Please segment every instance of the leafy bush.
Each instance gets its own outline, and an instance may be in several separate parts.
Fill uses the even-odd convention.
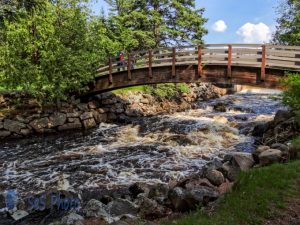
[[[287,79],[284,80],[284,83],[287,89],[284,92],[283,99],[284,103],[296,110],[300,110],[300,74],[296,73],[288,73],[287,75]]]

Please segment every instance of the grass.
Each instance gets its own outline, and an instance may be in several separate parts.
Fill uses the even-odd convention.
[[[146,91],[146,86],[144,85],[140,85],[142,86],[136,86],[130,87],[119,89],[113,91],[113,93],[118,94],[124,94],[131,91]]]
[[[158,96],[164,98],[170,98],[174,97],[177,93],[181,92],[182,93],[188,93],[191,91],[190,90],[187,84],[183,83],[174,84],[172,83],[167,83],[165,84],[149,85],[135,86],[121,89],[115,90],[114,89],[113,93],[118,94],[125,94],[131,91],[142,91],[148,94],[150,94],[154,96]]]
[[[287,164],[277,164],[267,167],[254,169],[246,173],[241,173],[238,181],[231,192],[224,196],[220,203],[219,207],[213,215],[208,215],[207,213],[200,209],[196,212],[185,216],[179,220],[173,221],[162,222],[163,225],[170,225],[174,224],[179,225],[258,225],[263,223],[266,219],[270,219],[276,216],[279,209],[285,209],[287,199],[298,198],[300,197],[300,161],[295,161]]]

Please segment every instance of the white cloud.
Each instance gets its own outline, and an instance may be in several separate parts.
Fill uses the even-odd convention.
[[[272,33],[270,27],[263,23],[253,24],[248,22],[238,29],[237,34],[242,37],[244,43],[266,43],[270,41],[272,36]]]
[[[217,21],[213,24],[212,29],[217,32],[222,32],[226,31],[227,27],[226,23],[222,20],[219,20]]]

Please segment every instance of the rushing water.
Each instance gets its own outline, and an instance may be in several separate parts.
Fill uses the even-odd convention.
[[[125,186],[138,181],[151,183],[168,182],[182,178],[198,170],[210,159],[221,156],[230,151],[252,151],[254,147],[254,140],[250,134],[254,124],[260,121],[268,121],[272,119],[276,111],[284,106],[274,97],[274,93],[267,94],[259,93],[240,93],[205,102],[199,102],[197,109],[173,114],[148,118],[141,118],[133,120],[131,124],[100,124],[99,128],[84,134],[77,132],[69,134],[33,138],[4,143],[0,143],[0,191],[16,188],[21,195],[27,195],[33,192],[36,193],[51,189],[58,189],[79,191],[97,187],[114,188]],[[219,112],[214,110],[214,105],[219,103],[226,104],[226,112]]]

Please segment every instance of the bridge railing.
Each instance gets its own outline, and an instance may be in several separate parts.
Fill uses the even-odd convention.
[[[109,74],[110,80],[112,80],[112,74],[121,71],[128,71],[128,78],[131,79],[131,72],[136,69],[147,68],[149,69],[149,76],[152,77],[152,68],[155,67],[172,66],[172,75],[175,76],[176,66],[181,65],[197,65],[199,75],[201,75],[203,70],[203,65],[223,65],[227,66],[228,74],[230,76],[232,66],[244,66],[261,68],[262,73],[262,77],[264,77],[266,67],[267,68],[280,68],[288,70],[293,70],[300,71],[300,47],[294,46],[262,45],[256,44],[210,44],[202,46],[187,46],[163,48],[139,51],[127,53],[124,60],[120,62],[117,57],[111,57],[108,61],[107,65],[97,69],[98,75],[105,75]]]

